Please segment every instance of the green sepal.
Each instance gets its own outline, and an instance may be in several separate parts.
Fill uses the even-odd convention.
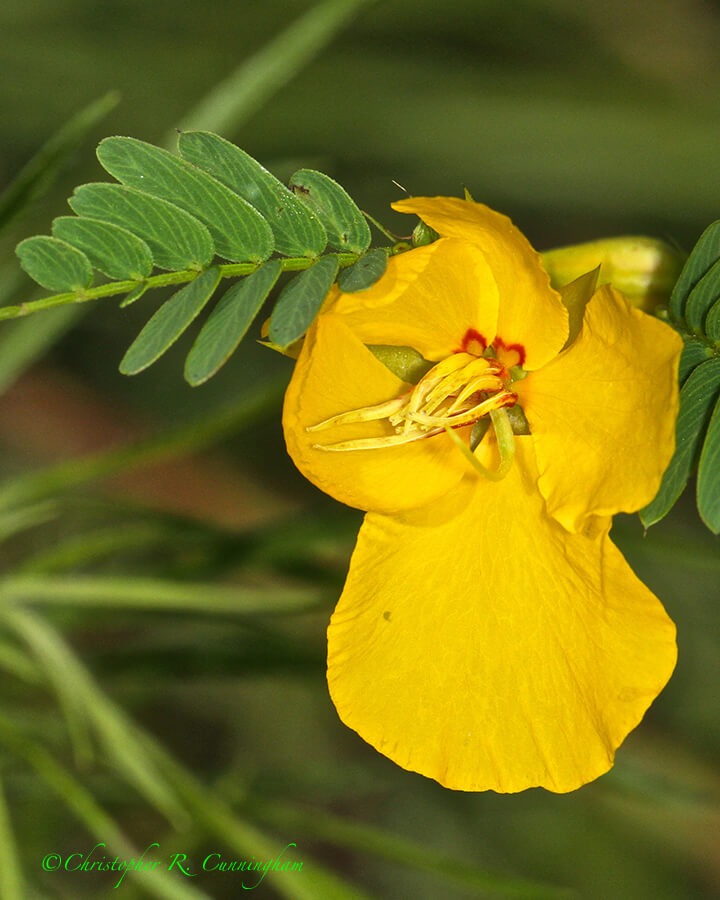
[[[260,263],[270,256],[274,248],[274,240],[270,227],[257,210],[241,197],[207,173],[163,149],[130,137],[110,137],[102,140],[97,149],[97,157],[107,172],[127,186],[175,204],[192,215],[207,227],[213,239],[217,254],[228,261]]]
[[[691,291],[708,271],[720,258],[720,220],[709,226],[699,238],[684,266],[672,291],[668,309],[670,317],[677,323],[681,323],[684,319],[686,302]]]
[[[147,323],[126,353],[119,367],[122,374],[133,375],[143,371],[163,355],[180,336],[195,318],[210,299],[219,283],[221,275],[218,267],[212,267],[199,275],[191,282],[178,291],[160,307]]]
[[[277,259],[266,263],[253,273],[234,284],[222,296],[198,335],[186,360],[184,374],[186,381],[193,386],[201,385],[214,375],[235,351],[280,275],[281,265]]]
[[[176,205],[164,200],[123,185],[106,183],[93,183],[77,187],[68,203],[77,215],[100,220],[126,228],[144,240],[152,252],[154,263],[157,267],[173,271],[189,268],[201,270],[210,264],[214,256],[215,248],[208,229],[197,219]]]
[[[20,242],[15,251],[25,272],[40,285],[48,290],[60,292],[80,291],[89,287],[93,279],[92,265],[85,254],[67,242],[54,237],[41,235],[28,238]]]
[[[638,514],[646,528],[658,522],[668,513],[682,493],[697,461],[709,416],[720,388],[720,358],[708,359],[696,367],[687,379],[680,392],[680,406],[676,427],[676,445],[675,452],[664,475],[657,496]]]
[[[329,245],[337,250],[361,254],[370,247],[371,237],[369,225],[360,210],[344,189],[330,177],[313,170],[303,169],[296,172],[289,181],[290,187],[299,199],[312,210],[323,225],[327,233]]]
[[[416,350],[408,346],[382,345],[366,345],[368,350],[394,374],[403,381],[409,384],[415,384],[436,364],[427,360]]]
[[[716,534],[720,533],[720,399],[718,399],[709,425],[701,453],[698,469],[697,492],[697,503],[700,516],[710,530]]]
[[[362,256],[357,262],[342,271],[338,279],[338,286],[341,291],[348,293],[358,292],[366,290],[373,286],[383,275],[387,269],[388,259],[388,252],[384,249],[375,249]]]
[[[293,278],[282,290],[271,316],[268,335],[270,342],[283,349],[287,348],[305,333],[313,321],[335,280],[340,265],[336,255],[328,255],[320,259],[310,267]]]
[[[140,280],[152,273],[153,263],[152,253],[145,241],[133,234],[125,228],[102,221],[74,216],[65,216],[54,219],[52,226],[52,232],[54,236],[74,246],[86,255],[94,268],[112,279],[119,280]]]
[[[317,258],[327,246],[327,235],[323,226],[315,214],[272,174],[246,152],[218,135],[208,132],[182,132],[178,139],[178,151],[184,159],[208,173],[253,206],[265,218],[273,232],[276,252],[284,256]]]

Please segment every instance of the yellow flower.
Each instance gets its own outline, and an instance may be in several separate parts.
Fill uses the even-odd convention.
[[[328,680],[332,699],[343,721],[394,762],[455,789],[512,792],[539,785],[558,792],[573,790],[610,769],[617,748],[671,676],[676,657],[675,629],[659,601],[636,577],[608,536],[613,513],[638,510],[653,498],[673,451],[680,339],[669,327],[632,307],[607,285],[588,302],[579,335],[568,345],[568,314],[530,245],[508,219],[482,205],[451,198],[413,198],[394,205],[399,211],[417,214],[441,235],[440,240],[391,259],[385,276],[371,290],[355,294],[331,293],[307,336],[287,392],[283,419],[289,454],[307,478],[342,502],[366,510],[344,590],[329,626]],[[433,366],[416,385],[403,382],[369,348],[378,345],[412,347]],[[472,456],[469,445],[476,419],[493,422]],[[509,431],[507,409],[521,407],[530,426]],[[467,458],[486,468],[489,478],[476,471]]]

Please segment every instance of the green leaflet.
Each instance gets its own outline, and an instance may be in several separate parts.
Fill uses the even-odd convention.
[[[705,322],[705,334],[708,339],[720,344],[720,300],[717,300],[708,312]]]
[[[220,281],[220,270],[216,267],[212,267],[201,274],[194,280],[178,291],[160,307],[148,322],[125,354],[119,368],[122,373],[128,375],[137,374],[155,362],[180,336],[210,299]]]
[[[273,232],[276,252],[289,257],[318,257],[328,244],[326,232],[316,215],[263,166],[245,152],[220,136],[207,132],[184,132],[178,137],[178,150],[183,158],[208,173],[252,205],[266,220]]]
[[[86,255],[66,242],[50,236],[34,236],[24,240],[15,248],[22,267],[31,278],[48,290],[61,292],[68,291],[79,291],[89,287],[93,279],[92,267]]]
[[[678,375],[679,383],[682,385],[695,367],[709,358],[711,351],[709,347],[704,343],[695,339],[685,340],[680,360]]]
[[[217,254],[230,261],[259,263],[268,258],[275,248],[271,228],[257,210],[236,193],[207,173],[163,149],[130,137],[110,137],[102,140],[97,149],[98,159],[107,171],[125,185],[173,203],[191,214],[206,225],[214,241]]]
[[[720,533],[720,399],[717,400],[709,426],[701,454],[698,471],[697,492],[697,505],[701,517],[709,529],[716,534]]]
[[[334,249],[361,254],[367,250],[371,241],[370,229],[364,217],[354,202],[340,185],[326,175],[312,170],[302,169],[295,173],[290,180],[290,186],[301,201],[315,213],[324,226],[328,236],[328,242]]]
[[[388,252],[383,249],[376,249],[369,252],[351,266],[343,270],[338,280],[338,287],[345,292],[358,292],[368,289],[379,280],[386,271],[388,260]]]
[[[700,280],[720,258],[720,220],[709,226],[700,237],[689,257],[673,289],[669,304],[669,313],[671,318],[678,322],[684,318],[686,301],[691,291]]]
[[[706,424],[720,387],[720,358],[707,360],[696,367],[683,386],[680,393],[680,408],[676,428],[676,447],[674,455],[660,485],[658,493],[652,502],[639,513],[645,527],[655,524],[667,514],[681,494],[692,472],[702,442]]]
[[[212,261],[215,249],[208,230],[201,222],[174,204],[122,185],[98,183],[79,186],[68,202],[77,215],[104,221],[126,228],[144,240],[152,252],[155,265],[166,270],[179,270],[189,268],[203,269]]]
[[[273,260],[265,264],[255,272],[236,283],[223,295],[200,332],[186,360],[184,375],[189,384],[197,387],[214,375],[233,353],[244,336],[281,273],[280,261]]]
[[[705,319],[708,312],[720,295],[720,258],[701,278],[690,292],[686,300],[684,317],[688,328],[695,333],[702,333],[704,329]]]
[[[322,258],[309,268],[293,278],[282,290],[272,314],[269,329],[269,340],[281,348],[286,348],[303,335],[312,322],[335,280],[339,264],[336,256],[330,255]]]
[[[427,360],[414,348],[407,346],[383,345],[366,345],[368,350],[394,374],[403,381],[410,384],[415,384],[436,364]]]
[[[52,227],[53,235],[74,246],[86,255],[94,268],[113,279],[122,280],[140,280],[151,273],[153,266],[153,257],[149,247],[144,241],[124,228],[102,221],[71,216],[65,216],[54,219]]]

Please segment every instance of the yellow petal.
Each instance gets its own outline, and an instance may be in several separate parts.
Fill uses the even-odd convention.
[[[542,266],[540,256],[508,218],[481,204],[455,198],[438,197],[434,198],[416,197],[394,203],[393,208],[401,212],[415,213],[442,236],[467,240],[481,249],[497,283],[500,299],[497,334],[505,346],[521,344],[524,350],[525,369],[537,369],[555,356],[563,346],[568,334],[567,315],[559,296],[550,286],[549,277]]]
[[[467,464],[445,433],[409,444],[378,449],[329,452],[315,446],[396,434],[384,420],[338,425],[310,433],[306,429],[336,415],[386,402],[408,391],[411,387],[399,379],[366,348],[340,317],[321,313],[308,333],[285,398],[283,424],[288,452],[301,472],[319,488],[342,502],[354,507],[389,512],[408,509],[428,502],[453,487],[467,471]]]
[[[674,449],[675,421],[678,405],[677,366],[683,343],[678,334],[660,321],[631,307],[621,294],[608,286],[602,287],[587,304],[581,334],[567,350],[541,370],[514,385],[531,428],[540,472],[539,486],[551,514],[568,529],[579,530],[588,515],[638,511],[654,497]]]
[[[436,504],[395,517],[368,513],[360,533],[346,585],[330,625],[328,675],[331,694],[341,719],[377,749],[404,768],[426,775],[455,790],[516,792],[536,785],[566,793],[597,777],[612,767],[615,750],[668,680],[675,663],[674,627],[657,598],[637,579],[608,537],[609,519],[593,519],[586,534],[570,534],[546,514],[535,484],[531,438],[517,437],[518,462],[504,481],[493,485],[480,479],[462,483]]]
[[[479,334],[488,345],[495,337],[498,309],[498,292],[494,277],[482,253],[465,241],[442,240],[390,258],[386,272],[374,286],[365,291],[347,294],[334,289],[322,310],[341,316],[364,344],[387,344],[413,347],[429,360],[439,360],[460,349],[467,334]]]

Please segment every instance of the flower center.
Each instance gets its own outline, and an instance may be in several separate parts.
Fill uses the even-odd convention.
[[[339,414],[307,428],[308,432],[322,431],[334,426],[384,420],[392,427],[394,433],[372,438],[362,438],[326,444],[315,444],[314,448],[329,451],[344,451],[377,449],[409,443],[446,432],[474,465],[490,478],[497,475],[484,469],[454,430],[461,427],[472,425],[489,415],[495,429],[501,451],[501,471],[509,453],[509,465],[512,461],[512,453],[501,440],[501,431],[508,432],[512,444],[512,429],[503,408],[516,405],[517,397],[508,387],[512,379],[507,369],[495,358],[479,357],[466,352],[457,352],[437,364],[425,374],[410,392],[384,403]]]

